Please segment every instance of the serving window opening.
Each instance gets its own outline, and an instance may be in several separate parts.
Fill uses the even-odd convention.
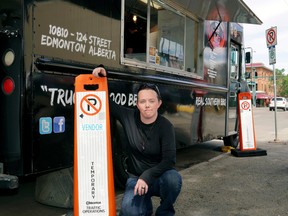
[[[125,14],[125,22],[124,27],[125,25],[124,38],[124,52],[125,58],[134,59],[136,60],[145,62],[146,60],[146,51],[147,29],[147,22],[146,15],[147,17],[147,12],[145,9],[144,11],[140,10],[130,9],[132,10],[127,9],[127,11]],[[142,6],[146,7],[145,5]]]
[[[197,69],[197,62],[201,65],[199,57],[203,47],[203,41],[202,37],[197,37],[204,34],[199,34],[200,26],[199,22],[192,18],[162,2],[157,0],[125,0],[122,18],[123,35],[122,56],[121,60],[122,64],[126,64],[138,67],[149,68],[169,73],[175,73],[186,76],[200,75]]]

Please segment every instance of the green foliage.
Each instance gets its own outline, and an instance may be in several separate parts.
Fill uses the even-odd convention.
[[[275,69],[276,80],[277,90],[277,95],[279,96],[286,97],[287,99],[288,95],[288,75],[285,74],[285,69]]]
[[[285,69],[280,69],[282,70],[279,69],[275,69],[275,73],[277,77],[280,76],[286,76],[284,75]]]

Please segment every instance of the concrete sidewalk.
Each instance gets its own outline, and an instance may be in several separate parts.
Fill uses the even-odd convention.
[[[206,162],[202,162],[187,169],[180,171],[183,179],[183,183],[182,190],[175,204],[176,216],[266,216],[284,216],[288,215],[288,156],[288,147],[286,142],[272,143],[263,142],[256,145],[260,148],[267,151],[267,156],[235,157],[230,153],[222,154]],[[160,202],[159,198],[153,198],[154,212]],[[119,212],[122,195],[117,195],[117,208]]]
[[[231,216],[235,215],[240,216],[281,216],[288,215],[288,156],[288,147],[286,142],[274,143],[262,142],[264,143],[258,143],[257,147],[267,150],[267,156],[235,157],[229,153],[218,156],[211,161],[201,163],[182,171],[183,183],[182,191],[175,206],[176,211],[176,215],[187,216]]]
[[[257,147],[267,150],[267,156],[241,157],[236,157],[228,153],[222,153],[211,159],[194,165],[189,168],[179,171],[183,178],[183,183],[182,190],[175,205],[176,212],[176,216],[252,216],[281,216],[288,215],[288,156],[287,158],[288,150],[287,142],[270,143],[268,141],[257,143]],[[17,196],[1,197],[1,201],[6,201],[5,207],[0,205],[0,215],[57,215],[62,216],[67,215],[73,215],[71,210],[52,207],[41,205],[35,202],[32,194],[34,182],[25,185]],[[117,209],[119,213],[122,196],[121,194],[116,197]],[[160,202],[159,198],[153,198],[154,210],[155,211]]]

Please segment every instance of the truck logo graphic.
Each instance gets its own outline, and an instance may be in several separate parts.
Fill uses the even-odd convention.
[[[65,132],[65,117],[61,116],[59,117],[54,117],[53,122],[53,132],[56,133],[61,133]]]
[[[39,130],[40,134],[48,134],[52,133],[52,118],[48,117],[42,117],[41,119],[40,117],[39,124]]]
[[[53,130],[54,133],[64,133],[65,131],[65,117],[63,116],[53,117],[53,124],[52,122],[52,118],[50,117],[41,117],[39,120],[39,133],[43,135],[47,134],[51,134]]]

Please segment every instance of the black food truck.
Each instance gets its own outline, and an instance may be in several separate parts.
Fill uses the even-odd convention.
[[[90,74],[97,65],[104,64],[108,72],[109,95],[115,102],[124,106],[134,107],[136,102],[136,89],[140,82],[148,82],[157,84],[161,92],[163,101],[160,112],[174,124],[178,148],[184,148],[194,144],[214,139],[223,139],[225,145],[236,147],[238,143],[237,94],[240,90],[245,68],[244,58],[243,23],[262,24],[261,20],[256,16],[242,0],[107,0],[103,1],[81,0],[0,0],[0,104],[0,187],[18,188],[18,177],[41,174],[55,171],[73,166],[74,120],[74,78],[80,74]],[[126,179],[125,164],[125,136],[121,124],[111,117],[111,126],[115,182],[119,185],[123,185]]]

